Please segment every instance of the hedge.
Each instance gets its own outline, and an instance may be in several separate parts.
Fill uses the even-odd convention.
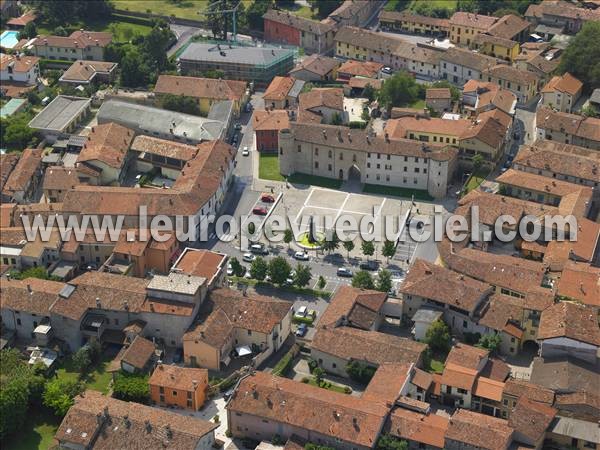
[[[314,322],[314,318],[310,317],[299,317],[294,315],[292,320],[294,324],[295,323],[298,324],[302,323],[312,326]]]
[[[284,376],[290,369],[296,354],[296,350],[293,346],[280,360],[275,366],[272,371],[272,375],[279,376]]]

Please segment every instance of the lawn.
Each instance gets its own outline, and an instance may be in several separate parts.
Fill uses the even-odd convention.
[[[31,408],[29,412],[23,429],[13,438],[3,442],[2,448],[5,450],[46,450],[50,448],[57,429],[60,424],[61,419],[57,417],[49,410],[44,407],[40,408]]]
[[[451,16],[456,10],[457,4],[457,0],[412,0],[410,7],[411,10],[414,11],[418,10],[420,3],[425,3],[430,10],[436,8],[443,8],[447,10]]]
[[[426,107],[426,103],[424,99],[419,99],[414,102],[408,105],[407,106],[407,107],[417,109],[423,109]]]
[[[328,381],[323,381],[322,380],[321,385],[317,384],[317,383],[313,377],[309,378],[308,377],[308,382],[305,384],[307,384],[336,392],[345,394],[349,394],[352,392],[347,392],[346,387],[332,383]]]
[[[388,196],[400,197],[405,198],[412,198],[413,194],[415,200],[430,201],[434,198],[430,196],[427,191],[390,186],[381,185],[365,184],[363,191],[365,193],[378,194]]]
[[[106,352],[102,354],[101,359],[91,372],[88,373],[82,380],[85,384],[86,389],[91,389],[99,391],[104,394],[108,393],[110,383],[113,375],[105,370],[114,357],[114,354],[107,354]],[[79,373],[74,366],[71,358],[67,358],[57,371],[58,378],[77,380],[79,377]]]
[[[290,5],[284,4],[281,9],[289,11],[298,16],[310,19],[320,20],[317,14],[313,14],[313,12],[310,7],[305,5],[300,5],[295,3]]]
[[[83,28],[87,30],[94,31],[111,32],[115,42],[127,42],[136,36],[142,36],[148,34],[151,30],[150,22],[146,25],[137,22],[146,20],[142,19],[132,18],[131,21],[125,16],[114,14],[107,20],[95,20],[91,18],[87,21],[73,24],[64,28],[70,33],[79,29]],[[39,34],[54,34],[54,28],[50,28],[46,25],[42,23],[37,28]]]
[[[266,154],[260,154],[259,159],[259,178],[264,179],[278,181],[284,181],[284,177],[280,173],[279,166],[279,162],[278,155]]]
[[[467,194],[471,191],[478,188],[485,179],[489,174],[489,172],[485,169],[480,169],[475,172],[470,176],[465,185],[463,189],[463,195]]]
[[[134,12],[139,12],[167,16],[174,16],[179,18],[197,20],[202,20],[206,17],[197,13],[204,11],[209,2],[208,0],[182,0],[178,1],[170,0],[152,0],[148,1],[134,0],[112,0],[111,2],[116,9]],[[243,0],[246,10],[253,0]]]
[[[433,358],[429,361],[429,366],[427,369],[428,372],[440,374],[444,371],[444,362]]]
[[[295,173],[288,178],[288,181],[293,184],[302,184],[307,185],[318,186],[331,189],[338,189],[342,186],[342,181],[337,179],[333,179],[324,177],[300,173]]]

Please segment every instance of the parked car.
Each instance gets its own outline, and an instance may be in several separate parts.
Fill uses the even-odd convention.
[[[250,253],[244,253],[242,259],[246,262],[253,262],[256,257],[254,254]]]
[[[311,318],[316,319],[317,315],[317,311],[313,309],[309,309],[307,315],[309,317],[313,317]]]
[[[228,400],[233,394],[235,390],[236,389],[232,388],[224,393],[223,396],[224,400]]]
[[[378,263],[374,261],[370,260],[369,261],[365,261],[361,262],[359,267],[360,267],[361,270],[376,271],[378,268]]]
[[[300,251],[296,252],[295,251],[294,258],[297,260],[303,261],[307,261],[309,260],[309,256],[308,253]]]
[[[266,194],[264,194],[261,195],[260,200],[265,203],[273,203],[275,202],[275,198],[273,195],[264,193]]]
[[[309,327],[305,324],[303,323],[299,325],[298,328],[295,333],[297,337],[303,337],[307,334],[308,328]]]
[[[308,311],[307,307],[303,305],[304,306],[300,306],[295,312],[295,316],[298,317],[306,317],[308,312]]]
[[[353,276],[353,272],[349,269],[342,267],[341,267],[337,269],[337,276],[344,277],[351,277]]]
[[[386,66],[381,69],[381,72],[385,74],[393,74],[393,70],[389,67]]]
[[[266,208],[264,207],[254,207],[252,211],[254,215],[267,215],[268,212]]]
[[[242,129],[242,125],[238,122],[236,122],[235,125],[235,130],[239,130],[238,131]]]
[[[242,156],[249,156],[249,149],[246,145],[243,149],[242,154]]]
[[[233,274],[233,269],[231,263],[229,263],[227,267],[227,274],[228,276],[232,276]]]
[[[252,244],[250,247],[250,252],[256,254],[265,255],[269,255],[269,251],[263,244],[257,243],[256,244]]]

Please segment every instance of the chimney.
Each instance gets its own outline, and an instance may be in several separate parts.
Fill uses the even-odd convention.
[[[131,423],[128,417],[128,415],[124,415],[123,419],[125,426],[125,427],[129,429],[131,427]]]
[[[99,297],[96,297],[96,306],[99,310],[101,308],[101,304],[100,299]]]
[[[27,289],[30,294],[32,294],[33,293],[31,285],[28,282],[27,287]]]
[[[149,420],[146,420],[144,421],[146,432],[149,433],[152,431],[152,427]]]
[[[387,131],[385,134],[385,141],[388,142],[389,142],[389,135]]]

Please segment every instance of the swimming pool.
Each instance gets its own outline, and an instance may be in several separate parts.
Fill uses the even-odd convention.
[[[0,46],[8,49],[12,49],[18,42],[19,41],[18,37],[19,33],[18,31],[14,31],[6,30],[0,35]]]

